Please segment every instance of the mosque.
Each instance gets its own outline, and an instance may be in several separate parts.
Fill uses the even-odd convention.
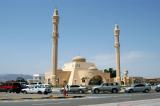
[[[110,73],[105,73],[101,70],[98,70],[95,64],[93,63],[87,62],[85,58],[80,56],[77,56],[73,58],[71,62],[67,63],[65,63],[61,70],[57,68],[58,64],[58,39],[59,35],[58,31],[59,17],[58,10],[56,9],[54,10],[53,19],[53,24],[54,28],[53,29],[54,31],[52,37],[52,42],[53,40],[52,47],[52,59],[51,57],[52,62],[52,66],[50,71],[45,73],[45,83],[49,83],[53,85],[53,86],[58,85],[62,85],[66,84],[70,85],[74,84],[83,85],[89,85],[91,82],[93,78],[98,77],[104,82],[114,82],[114,78],[110,78]],[[120,32],[118,25],[116,25],[115,28],[115,39],[116,57],[116,70],[117,78],[116,82],[120,82],[121,77],[120,76],[120,53],[119,46],[120,48],[119,41],[119,30]]]
[[[98,70],[96,66],[94,65],[96,64],[91,63],[86,61],[86,59],[80,56],[77,56],[73,58],[71,62],[67,63],[66,62],[61,70],[59,69],[56,73],[57,77],[56,82],[57,85],[64,85],[62,84],[67,83],[69,85],[77,84],[80,85],[89,85],[90,82],[92,78],[97,76],[101,77],[103,82],[112,82],[112,79],[110,77],[110,73],[105,73],[101,70]],[[50,81],[52,73],[50,72],[46,72],[48,73],[45,73],[46,82],[48,83],[52,83]]]

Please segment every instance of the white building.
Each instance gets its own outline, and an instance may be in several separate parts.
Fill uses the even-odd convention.
[[[41,83],[45,83],[45,75],[43,74],[33,74],[33,79],[30,79],[26,80],[30,83],[29,84]]]

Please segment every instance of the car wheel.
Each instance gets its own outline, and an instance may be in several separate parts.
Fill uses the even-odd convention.
[[[84,93],[83,90],[79,90],[80,95],[81,94]]]
[[[13,93],[11,92],[13,91],[9,90],[6,92]]]
[[[27,91],[23,91],[23,93],[27,94]]]
[[[99,94],[100,90],[99,92],[99,89],[95,89],[94,92],[95,94]]]
[[[158,88],[155,89],[156,92],[160,92],[160,89]]]
[[[48,95],[47,94],[49,93],[45,91],[44,94]]]
[[[131,88],[129,91],[129,93],[133,93],[134,92]]]
[[[144,92],[147,93],[150,91],[147,89],[146,88]]]
[[[39,94],[42,94],[42,92],[40,91],[36,92]]]
[[[20,91],[16,91],[17,94],[21,92]]]
[[[63,94],[64,90],[60,90],[60,93]]]
[[[116,89],[112,89],[112,93],[118,93],[118,90]]]

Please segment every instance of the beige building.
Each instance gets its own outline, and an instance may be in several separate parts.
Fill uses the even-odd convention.
[[[147,83],[153,85],[159,84],[160,82],[160,78],[151,78],[137,77],[139,76],[135,77],[136,76],[132,77],[126,76],[128,77],[124,76],[122,79],[124,85],[128,86],[136,83]]]
[[[113,79],[110,78],[110,73],[105,73],[101,70],[98,70],[95,65],[96,64],[91,63],[86,61],[86,59],[80,56],[77,56],[73,58],[71,62],[67,63],[66,62],[60,71],[59,69],[56,73],[57,77],[56,75],[57,80],[56,78],[56,84],[58,85],[62,85],[66,84],[70,85],[74,84],[83,85],[88,85],[90,81],[93,77],[98,76],[102,78],[103,82],[113,82]],[[51,72],[47,72],[46,74],[45,72],[45,79],[46,83],[51,83],[51,80],[52,76]]]

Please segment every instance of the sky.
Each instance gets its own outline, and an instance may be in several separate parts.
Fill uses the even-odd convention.
[[[53,30],[52,17],[54,8],[58,9],[60,18],[59,27],[59,36],[58,65],[60,69],[64,63],[72,61],[72,58],[78,55],[86,58],[88,62],[93,62],[101,70],[112,67],[115,68],[115,59],[114,36],[113,32],[115,24],[118,24],[120,28],[120,41],[121,63],[121,72],[123,76],[124,70],[128,70],[130,76],[159,77],[160,77],[160,11],[160,0],[0,0],[0,74],[6,74],[10,73],[15,74],[31,74],[40,73],[42,74],[50,70],[51,62],[52,34]]]

